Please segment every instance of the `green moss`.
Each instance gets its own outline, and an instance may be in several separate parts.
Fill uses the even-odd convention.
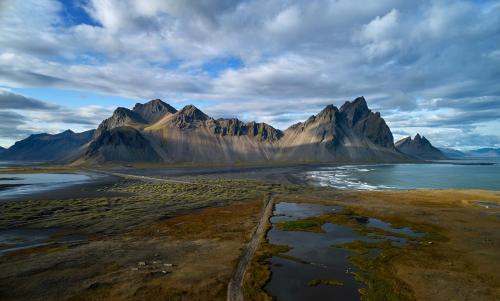
[[[276,254],[275,256],[289,260],[299,263],[304,264],[310,264],[310,263],[297,257],[285,254]]]
[[[387,249],[392,247],[390,241],[388,240],[384,240],[376,242],[369,242],[357,240],[355,241],[346,243],[338,245],[336,245],[333,247],[341,248],[352,252],[359,255],[363,255],[367,254],[373,249]]]
[[[285,192],[288,188],[282,185],[270,184],[252,180],[235,180],[203,179],[196,179],[191,183],[147,183],[140,181],[126,180],[111,186],[103,191],[125,193],[119,197],[103,197],[57,200],[29,200],[21,202],[0,202],[0,229],[20,227],[45,228],[49,227],[68,228],[75,228],[94,233],[112,233],[124,231],[145,223],[174,216],[189,211],[210,206],[223,206],[238,201],[261,199],[267,194]]]
[[[406,300],[411,301],[416,300],[413,292],[408,284],[395,277],[395,271],[391,262],[396,257],[402,255],[402,251],[396,248],[389,248],[382,251],[380,255],[374,258],[365,256],[352,256],[350,259],[352,264],[361,271],[354,273],[356,280],[363,283],[367,286],[361,289],[360,288],[361,300],[368,301],[404,301]]]
[[[325,285],[332,286],[343,286],[344,284],[344,283],[338,280],[334,279],[316,279],[308,282],[308,285],[311,286]]]
[[[301,220],[289,221],[279,223],[276,225],[278,229],[286,231],[305,231],[318,232],[322,232],[321,228],[322,224],[323,224],[321,220],[315,219],[305,219]]]

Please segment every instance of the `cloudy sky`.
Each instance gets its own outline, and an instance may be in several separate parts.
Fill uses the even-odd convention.
[[[137,102],[160,98],[178,108],[191,103],[215,117],[235,116],[245,120],[263,121],[282,129],[315,113],[328,104],[338,105],[363,94],[372,110],[381,112],[397,138],[419,132],[430,138],[435,145],[466,149],[485,146],[500,146],[500,2],[493,0],[460,1],[340,0],[281,1],[253,0],[248,1],[222,0],[181,1],[175,0],[82,0],[78,1],[36,0],[0,0],[0,145],[6,147],[32,133],[46,132],[55,133],[69,128],[78,131],[94,128],[118,106],[131,107]]]

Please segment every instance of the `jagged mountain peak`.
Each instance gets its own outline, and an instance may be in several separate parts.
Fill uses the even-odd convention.
[[[358,121],[368,116],[371,112],[367,105],[366,99],[363,96],[356,98],[353,102],[347,101],[340,107],[340,112],[344,114],[348,122],[351,127],[355,125]]]
[[[364,97],[363,96],[359,96],[361,97],[358,97],[352,101],[347,101],[341,106],[340,111],[343,112],[344,112],[355,109],[365,111],[370,111],[368,107],[367,103]]]
[[[193,105],[186,105],[186,106],[181,109],[181,110],[177,112],[177,115],[181,115],[187,117],[186,121],[201,121],[209,119],[209,116],[207,115],[195,106]]]
[[[432,145],[430,141],[424,136],[417,133],[413,138],[410,136],[404,138],[400,140],[395,143],[395,147],[401,152],[419,159],[446,159],[446,155],[440,150]]]
[[[130,118],[136,121],[144,123],[146,122],[142,116],[136,112],[133,111],[127,108],[121,107],[117,107],[110,118],[106,119],[105,121],[110,119],[119,120],[126,118]]]
[[[175,108],[164,102],[160,99],[155,99],[143,104],[140,103],[136,103],[133,109],[133,111],[139,114],[146,121],[151,124],[156,122],[162,118],[166,115],[170,114],[174,114],[178,111]]]
[[[409,145],[427,146],[428,145],[432,146],[432,145],[428,139],[424,136],[417,133],[413,138],[410,136],[403,138],[400,140],[396,142],[396,146]]]
[[[246,135],[250,137],[255,137],[262,140],[275,141],[279,140],[282,137],[283,133],[279,130],[265,123],[259,123],[254,121],[248,122],[244,122],[236,118],[227,119],[221,118],[216,120],[214,124],[214,133],[223,136],[229,135],[230,136],[241,136]]]
[[[119,107],[113,112],[112,116],[104,120],[98,127],[95,133],[95,137],[101,135],[104,131],[109,130],[113,128],[124,126],[144,126],[149,123],[138,113],[129,109],[123,107]]]
[[[339,110],[336,106],[332,105],[334,104],[329,104],[321,111],[316,115],[316,117],[329,116],[331,116],[340,111]]]

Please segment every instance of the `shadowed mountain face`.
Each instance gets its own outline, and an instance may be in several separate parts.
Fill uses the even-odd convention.
[[[448,159],[443,152],[436,148],[423,136],[417,134],[413,140],[411,136],[404,138],[398,141],[395,145],[398,150],[406,154],[419,159],[430,160],[435,160]]]
[[[75,133],[70,130],[54,135],[48,134],[40,134],[32,135],[25,139],[17,142],[8,149],[0,153],[0,160],[16,160],[39,161],[58,161],[62,160],[73,153],[86,144],[91,140],[94,134],[95,130],[88,131],[80,133]]]
[[[120,126],[102,132],[92,140],[87,149],[84,156],[88,158],[92,158],[93,161],[98,162],[120,161],[127,162],[156,162],[161,160],[146,138],[135,128],[127,126]]]
[[[368,108],[364,98],[360,97],[351,102],[347,102],[339,109],[332,105],[328,106],[318,114],[301,123],[292,126],[283,132],[265,123],[245,122],[235,119],[213,119],[191,104],[178,111],[159,100],[154,100],[142,105],[138,103],[133,110],[118,108],[111,117],[101,123],[92,140],[74,164],[87,163],[124,162],[188,162],[221,163],[277,161],[310,162],[384,162],[403,161],[409,159],[394,148],[392,133],[379,113],[374,113]]]
[[[5,148],[0,146],[0,155],[3,151],[7,150]]]

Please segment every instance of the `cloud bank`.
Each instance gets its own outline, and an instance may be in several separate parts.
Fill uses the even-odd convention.
[[[195,1],[173,1],[107,0],[71,1],[39,0],[35,1],[2,1],[0,9],[0,85],[14,88],[43,87],[87,91],[144,100],[159,97],[171,103],[201,102],[206,104],[203,109],[216,117],[231,116],[268,122],[278,127],[283,128],[316,112],[329,103],[338,104],[364,94],[372,108],[382,112],[397,137],[422,131],[439,145],[465,147],[500,144],[500,137],[493,129],[499,124],[500,81],[500,4],[496,1],[407,1],[385,0],[368,2],[357,0],[266,1],[262,0],[242,1],[213,0]],[[27,109],[42,111],[33,100],[11,95],[9,101],[1,100],[0,107],[23,103]],[[17,114],[27,117],[19,104]]]

